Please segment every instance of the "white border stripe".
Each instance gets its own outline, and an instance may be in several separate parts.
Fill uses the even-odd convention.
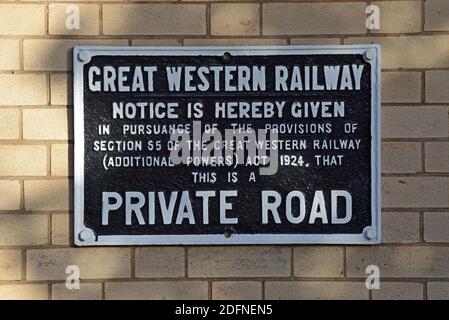
[[[381,233],[380,153],[381,149],[380,120],[381,108],[380,101],[380,57],[381,53],[380,46],[375,44],[365,44],[362,45],[289,46],[206,46],[202,47],[194,46],[144,46],[140,47],[118,46],[76,46],[73,51],[74,117],[74,151],[74,241],[77,246],[111,245],[151,245],[238,244],[361,244],[371,245],[380,243]],[[83,77],[83,63],[77,59],[79,52],[86,52],[91,56],[102,55],[157,56],[162,55],[173,56],[222,55],[226,52],[236,55],[285,55],[358,54],[363,55],[367,50],[374,50],[376,54],[375,59],[371,61],[371,133],[372,137],[371,152],[372,227],[375,232],[375,239],[368,239],[362,234],[233,234],[229,239],[220,234],[194,235],[122,235],[98,236],[96,240],[88,241],[81,241],[78,234],[86,228],[84,223],[84,120]]]

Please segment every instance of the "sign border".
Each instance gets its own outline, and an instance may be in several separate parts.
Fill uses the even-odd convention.
[[[73,54],[74,126],[74,245],[79,246],[155,245],[222,245],[255,244],[359,244],[369,245],[379,244],[381,240],[381,218],[380,163],[381,148],[380,136],[381,105],[380,101],[381,81],[381,47],[375,44],[357,45],[257,46],[74,46]],[[83,66],[89,62],[93,56],[102,55],[136,55],[153,56],[164,55],[171,56],[222,55],[227,52],[237,55],[263,55],[350,54],[361,54],[371,66],[371,192],[371,226],[368,226],[359,234],[234,234],[228,238],[221,234],[189,235],[105,235],[96,236],[92,230],[84,225],[84,110],[83,87]]]

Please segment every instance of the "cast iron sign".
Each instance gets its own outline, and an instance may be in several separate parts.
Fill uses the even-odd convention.
[[[313,243],[376,244],[380,242],[380,193],[379,189],[380,121],[380,48],[374,44],[348,46],[201,47],[104,47],[78,46],[74,50],[75,142],[74,210],[75,214],[74,233],[75,245],[248,244]]]

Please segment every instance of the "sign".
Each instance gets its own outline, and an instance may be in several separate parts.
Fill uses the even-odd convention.
[[[337,243],[346,244],[375,244],[380,242],[380,128],[380,48],[376,45],[348,46],[201,47],[103,47],[79,46],[74,48],[75,169],[74,226],[75,244],[81,246],[104,245]]]

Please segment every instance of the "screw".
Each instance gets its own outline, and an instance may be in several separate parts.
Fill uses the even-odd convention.
[[[376,55],[375,56],[375,51],[371,49],[365,51],[364,56],[365,61],[370,61],[374,60]]]
[[[365,228],[363,233],[365,237],[369,240],[372,240],[376,238],[376,230],[375,232],[374,228],[370,227],[367,227]]]
[[[231,59],[231,54],[229,52],[225,52],[223,55],[223,59],[225,62],[229,62]]]
[[[89,62],[91,58],[90,54],[84,51],[82,51],[78,53],[78,60],[80,60],[82,62],[87,63]]]
[[[87,241],[93,238],[94,236],[94,234],[92,230],[90,229],[83,229],[79,234],[79,239],[82,241]]]

